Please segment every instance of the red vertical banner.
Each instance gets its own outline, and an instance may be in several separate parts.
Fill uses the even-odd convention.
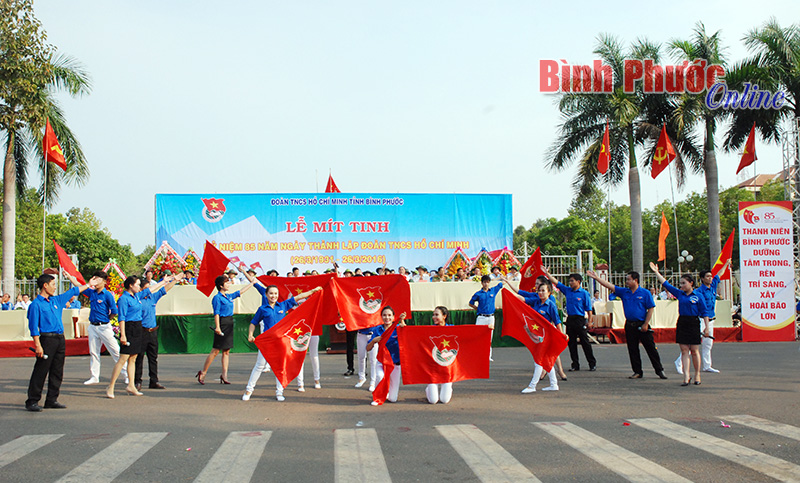
[[[771,202],[739,202],[739,227],[742,321],[743,341],[795,341],[795,296],[792,203],[788,201]]]

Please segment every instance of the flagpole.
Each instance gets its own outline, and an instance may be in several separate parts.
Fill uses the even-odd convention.
[[[608,184],[607,189],[607,214],[608,236],[608,266],[609,280],[611,275],[611,262],[612,258],[611,251],[611,221],[610,198],[610,184]]]
[[[47,166],[48,162],[45,152],[44,175],[44,181],[43,204],[43,221],[42,244],[42,273],[44,272],[45,264],[45,250],[46,228],[46,197],[47,193],[46,189],[47,185]]]
[[[679,258],[681,254],[679,242],[679,236],[677,220],[677,211],[675,201],[673,184],[672,169],[668,168],[669,173],[670,177],[670,184],[672,200],[673,212],[675,227],[676,242],[677,254]],[[680,259],[678,259],[678,275],[680,278],[682,270]],[[665,268],[666,266],[666,256],[665,258]]]

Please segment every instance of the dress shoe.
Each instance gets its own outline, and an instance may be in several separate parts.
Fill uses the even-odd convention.
[[[641,379],[643,376],[644,375],[637,373],[635,373],[628,377],[630,379]]]
[[[596,366],[591,366],[589,369],[590,372],[592,372],[596,371]]]
[[[42,408],[36,403],[32,403],[34,404],[26,404],[25,408],[29,411],[34,412],[42,412]]]
[[[342,375],[345,376],[350,376],[354,375],[355,371],[353,369],[349,369]]]
[[[568,369],[568,372],[571,372],[580,371],[580,368],[572,367]]]
[[[157,382],[155,383],[151,383],[149,386],[150,389],[166,389],[166,387]]]
[[[44,409],[65,409],[68,407],[67,406],[57,401],[56,401],[52,403],[45,403]]]
[[[137,391],[141,391],[142,385],[141,383],[137,383],[136,385],[135,383],[135,387]]]
[[[665,375],[663,371],[661,371],[657,373],[657,374],[659,378],[664,380],[668,379],[666,375]]]

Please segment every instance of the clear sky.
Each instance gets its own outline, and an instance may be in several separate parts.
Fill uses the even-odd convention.
[[[627,45],[640,36],[659,42],[689,37],[696,22],[703,21],[708,32],[721,30],[729,59],[738,60],[748,55],[740,39],[746,32],[776,15],[784,26],[796,18],[797,0],[676,2],[656,4],[614,1],[537,2],[531,1],[324,1],[219,1],[187,0],[118,2],[103,0],[37,0],[34,7],[54,46],[83,62],[93,79],[93,93],[77,100],[60,96],[71,128],[76,132],[90,163],[91,179],[83,188],[65,187],[54,211],[63,212],[73,206],[90,208],[122,243],[130,243],[136,254],[154,241],[154,194],[159,193],[204,193],[313,192],[324,189],[329,169],[342,192],[419,192],[512,193],[515,225],[530,226],[537,218],[566,216],[575,169],[553,174],[545,169],[546,151],[552,144],[560,121],[553,96],[539,92],[539,59],[565,59],[571,63],[591,63],[598,33],[616,34]],[[670,195],[669,178],[663,174],[656,182],[642,172],[643,207],[649,208]],[[760,144],[757,168],[760,173],[777,173],[782,167],[780,148]],[[739,154],[718,152],[721,187],[736,185]],[[678,198],[705,187],[703,175],[694,175]],[[616,186],[611,197],[617,204],[628,204],[627,186]]]

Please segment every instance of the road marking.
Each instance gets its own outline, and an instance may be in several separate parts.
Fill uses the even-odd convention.
[[[22,436],[0,446],[0,468],[1,468],[36,450],[62,437],[63,434],[51,435],[28,435]]]
[[[230,481],[245,482],[251,480],[266,445],[272,433],[271,431],[253,431],[249,432],[231,432],[209,461],[203,470],[194,481],[204,483]]]
[[[719,416],[720,419],[728,422],[732,422],[763,431],[768,432],[791,439],[800,440],[800,428],[793,426],[774,422],[753,416],[747,415],[732,415],[728,416]]]
[[[369,428],[362,429],[335,429],[335,482],[390,482],[391,480],[375,429]]]
[[[543,423],[532,423],[572,447],[628,480],[634,482],[654,482],[658,481],[671,482],[687,482],[691,481],[649,460],[573,424],[566,422],[545,422]]]
[[[438,431],[450,444],[468,465],[479,479],[484,482],[496,482],[507,481],[512,482],[521,481],[540,482],[533,474],[501,446],[474,425],[444,425],[435,427]]]
[[[129,433],[98,453],[93,456],[59,480],[58,482],[96,483],[112,481],[154,446],[162,440],[169,433],[163,432],[156,433]]]
[[[658,418],[645,418],[643,419],[630,419],[631,423],[696,448],[747,467],[781,481],[800,481],[800,467],[788,462],[695,430]]]

